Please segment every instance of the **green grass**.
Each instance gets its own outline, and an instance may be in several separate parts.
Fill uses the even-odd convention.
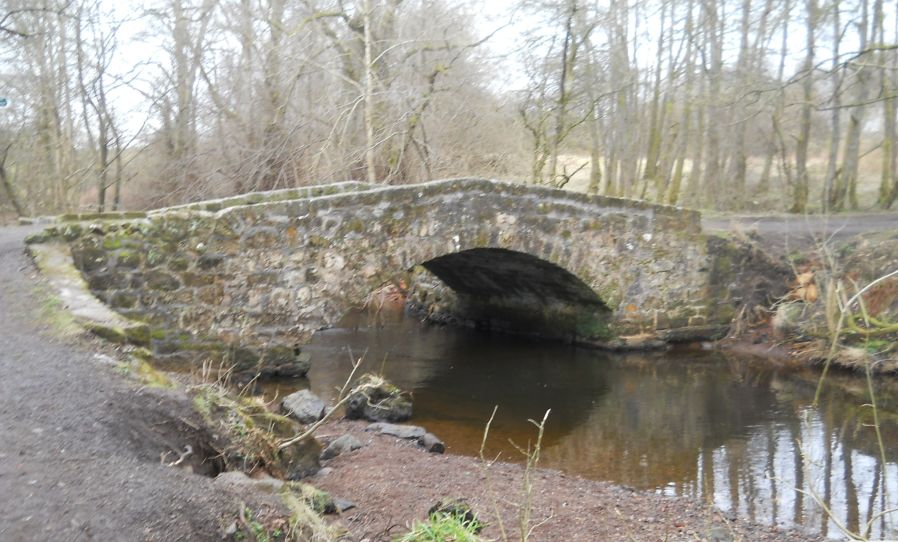
[[[160,388],[167,389],[175,386],[171,379],[163,372],[155,368],[146,360],[132,355],[128,361],[117,364],[119,371],[124,375],[136,379],[146,386],[153,388]]]
[[[336,526],[329,525],[320,514],[314,510],[307,498],[308,490],[304,487],[297,490],[295,484],[289,483],[280,493],[281,498],[290,513],[289,520],[289,527],[286,533],[286,539],[307,542],[331,542],[337,540],[342,540],[343,530]]]
[[[50,325],[56,334],[63,336],[72,336],[81,333],[82,329],[78,324],[73,316],[66,308],[58,297],[52,294],[44,288],[34,288],[34,295],[39,298],[40,303],[39,308],[40,319]]]
[[[414,523],[409,532],[399,538],[394,542],[481,542],[485,540],[476,534],[481,529],[478,521],[465,521],[462,516],[447,514],[433,514],[427,521]]]

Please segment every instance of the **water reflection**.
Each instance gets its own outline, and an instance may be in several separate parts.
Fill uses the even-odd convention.
[[[415,420],[442,437],[451,453],[477,454],[483,429],[494,404],[500,408],[492,429],[487,453],[509,460],[521,459],[509,440],[523,446],[536,435],[527,418],[539,419],[547,408],[552,410],[544,440],[542,466],[639,488],[709,500],[722,509],[759,522],[803,526],[825,536],[840,536],[835,521],[856,532],[869,527],[873,537],[898,537],[898,525],[882,511],[898,507],[898,394],[891,383],[879,389],[884,454],[877,445],[863,377],[833,375],[818,408],[811,407],[817,378],[814,371],[781,369],[759,361],[693,351],[619,356],[573,347],[455,329],[426,327],[400,316],[386,322],[383,327],[369,327],[356,315],[340,328],[318,334],[308,349],[315,361],[309,378],[316,393],[332,398],[348,373],[351,355],[366,355],[369,370],[381,370],[400,387],[414,391]],[[307,383],[279,383],[281,395]],[[821,512],[823,502],[834,514],[833,520]]]

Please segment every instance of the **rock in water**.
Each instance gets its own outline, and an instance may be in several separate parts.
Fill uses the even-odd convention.
[[[371,431],[396,437],[402,439],[419,439],[425,436],[427,433],[425,429],[421,427],[410,425],[401,425],[386,423],[372,423],[366,427],[365,431]]]
[[[326,403],[309,390],[300,390],[285,397],[282,402],[282,407],[286,413],[298,420],[300,423],[309,424],[318,421],[324,417],[326,409]]]
[[[412,402],[406,394],[382,378],[374,375],[364,375],[348,399],[346,409],[346,417],[350,419],[365,419],[376,422],[397,422],[404,421],[410,418],[412,414]]]
[[[344,434],[329,444],[324,450],[321,455],[321,460],[327,460],[342,454],[361,448],[364,445],[356,438],[349,434]]]
[[[442,454],[445,450],[445,445],[440,439],[431,433],[427,433],[418,438],[418,444],[423,447],[429,452]]]

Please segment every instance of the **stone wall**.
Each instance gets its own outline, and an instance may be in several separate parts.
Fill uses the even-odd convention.
[[[69,223],[46,231],[35,241],[63,240],[71,244],[74,261],[97,296],[124,315],[149,323],[155,356],[177,363],[207,357],[224,357],[240,369],[291,373],[298,349],[316,330],[334,325],[348,310],[362,308],[369,293],[421,264],[457,292],[461,309],[490,324],[551,329],[551,335],[609,346],[623,346],[634,334],[663,340],[714,336],[726,328],[741,301],[742,291],[732,279],[734,254],[744,250],[722,239],[711,242],[700,230],[698,213],[622,199],[596,197],[545,188],[483,180],[449,180],[416,185],[372,188],[358,182],[208,202],[153,212],[141,219]],[[726,246],[726,261],[718,261],[714,252]]]

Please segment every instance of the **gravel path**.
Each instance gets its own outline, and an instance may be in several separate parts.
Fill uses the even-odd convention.
[[[169,446],[179,446],[176,430],[168,431],[171,413],[192,414],[182,395],[138,389],[116,374],[109,362],[100,362],[95,351],[107,347],[87,338],[62,338],[38,317],[42,297],[36,272],[23,251],[24,228],[0,228],[0,500],[4,509],[0,515],[0,541],[68,540],[220,540],[220,527],[232,520],[221,516],[236,506],[233,498],[212,489],[212,479],[159,464],[159,452]],[[136,416],[153,423],[134,424]]]

